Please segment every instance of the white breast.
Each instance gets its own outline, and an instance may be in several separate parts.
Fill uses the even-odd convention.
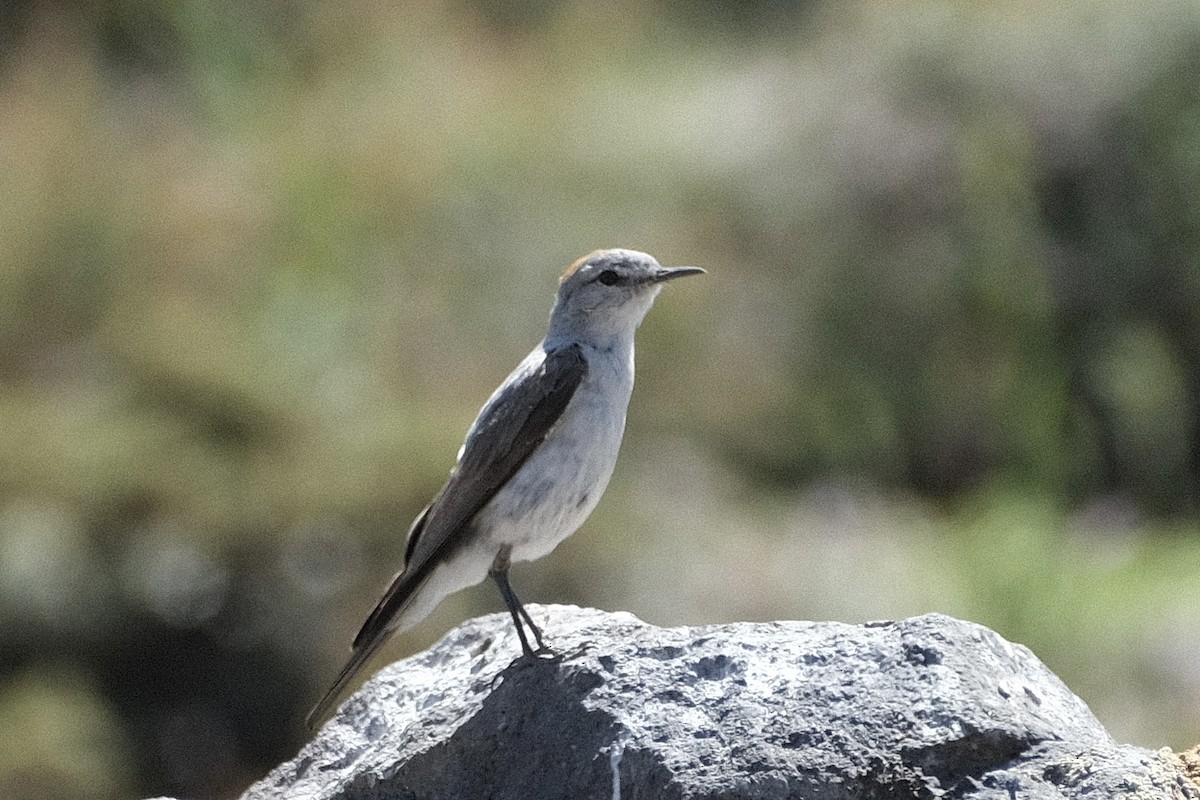
[[[477,526],[482,538],[497,550],[502,545],[511,545],[513,562],[540,559],[580,527],[597,504],[613,472],[621,442],[628,403],[633,385],[633,346],[602,351],[585,348],[589,371],[551,433],[510,481],[477,516]]]

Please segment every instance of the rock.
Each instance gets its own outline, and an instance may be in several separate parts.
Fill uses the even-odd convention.
[[[557,606],[529,606],[555,653],[535,660],[522,659],[509,616],[499,614],[468,621],[427,651],[385,668],[350,699],[303,750],[245,793],[245,800],[273,798],[509,798],[527,800],[603,798],[805,798],[839,800],[854,798],[1151,798],[1200,800],[1200,793],[1173,756],[1115,743],[1087,708],[1029,651],[980,626],[939,615],[863,625],[804,622],[749,623],[669,629],[652,627],[627,614]]]

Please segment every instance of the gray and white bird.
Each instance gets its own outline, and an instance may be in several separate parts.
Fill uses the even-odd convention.
[[[508,584],[509,563],[542,558],[581,526],[601,498],[615,467],[634,379],[634,336],[665,281],[705,272],[697,267],[664,268],[650,255],[630,249],[599,250],[574,262],[562,276],[547,335],[492,394],[469,429],[449,478],[409,529],[403,570],[398,572],[353,641],[351,656],[329,690],[308,716],[310,726],[321,720],[368,659],[391,635],[419,623],[448,595],[493,577],[510,612],[525,656],[534,654],[523,626],[527,625],[540,650],[545,649],[540,632]]]

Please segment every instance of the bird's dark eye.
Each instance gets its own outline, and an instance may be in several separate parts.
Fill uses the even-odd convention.
[[[613,270],[604,270],[598,275],[597,279],[602,285],[611,286],[619,282],[620,276]]]

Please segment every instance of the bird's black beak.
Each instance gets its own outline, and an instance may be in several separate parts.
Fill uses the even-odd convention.
[[[703,274],[707,271],[701,268],[692,266],[685,266],[687,267],[663,268],[656,272],[651,280],[652,283],[659,283],[691,275]]]

